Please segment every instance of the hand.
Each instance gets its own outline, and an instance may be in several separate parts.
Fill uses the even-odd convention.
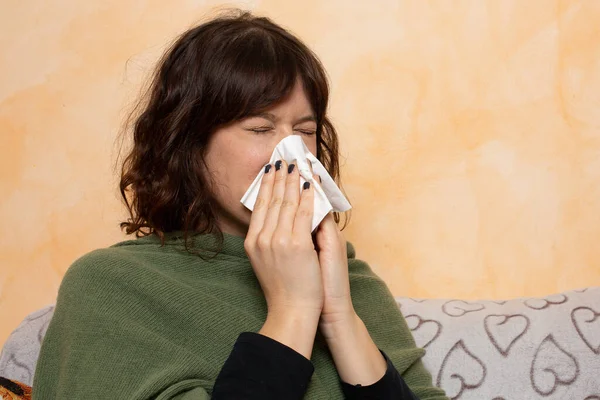
[[[319,260],[311,236],[311,227],[314,204],[314,190],[313,186],[299,193],[300,179],[298,169],[294,167],[290,174],[286,161],[278,161],[279,168],[271,168],[269,172],[264,174],[252,215],[244,246],[265,296],[270,314],[274,313],[282,315],[293,313],[318,317],[322,311],[323,301],[323,288]]]
[[[325,335],[333,325],[342,324],[354,324],[356,314],[352,302],[350,290],[346,241],[344,235],[339,229],[331,213],[328,213],[317,229],[315,236],[324,292],[324,300],[319,325]]]

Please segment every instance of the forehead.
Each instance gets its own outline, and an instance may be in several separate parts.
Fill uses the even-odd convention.
[[[269,111],[276,113],[295,112],[310,114],[314,114],[314,111],[305,91],[301,81],[297,81],[292,89],[287,96],[286,96],[280,101],[269,108]]]

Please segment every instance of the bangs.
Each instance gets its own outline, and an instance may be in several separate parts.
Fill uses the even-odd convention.
[[[219,89],[215,91],[219,105],[218,113],[221,114],[221,122],[230,122],[263,112],[286,97],[291,91],[300,77],[307,95],[315,93],[314,85],[307,78],[306,72],[309,68],[301,52],[283,38],[279,37],[273,37],[271,32],[266,32],[259,30],[252,30],[233,40],[222,49],[222,69],[218,75],[214,77]],[[319,113],[313,96],[309,96],[309,101],[315,113]]]

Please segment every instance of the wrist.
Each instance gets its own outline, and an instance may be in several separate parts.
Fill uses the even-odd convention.
[[[269,312],[264,324],[258,333],[277,341],[291,348],[305,357],[305,358],[310,359],[318,324],[318,315],[316,316],[311,313],[291,312],[283,313]]]
[[[326,327],[320,325],[320,329],[330,350],[340,378],[347,383],[354,384],[370,385],[380,380],[386,372],[387,364],[385,359],[372,339],[363,320],[355,313],[353,316],[339,321]]]
[[[329,341],[337,340],[349,336],[355,336],[354,334],[360,329],[362,324],[364,326],[363,322],[357,314],[353,311],[334,317],[336,318],[325,318],[321,317],[319,321],[319,328],[324,338]]]

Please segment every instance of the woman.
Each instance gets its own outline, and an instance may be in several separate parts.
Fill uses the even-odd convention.
[[[295,37],[269,20],[242,12],[209,21],[184,33],[162,59],[133,130],[134,147],[124,162],[120,188],[132,218],[120,225],[138,238],[88,253],[70,267],[61,284],[55,314],[43,342],[33,386],[33,399],[267,399],[334,399],[343,398],[446,399],[422,364],[423,349],[418,349],[387,286],[356,255],[337,227],[340,216],[329,214],[311,236],[314,193],[310,183],[299,193],[300,178],[294,163],[279,162],[266,166],[275,145],[287,135],[301,134],[309,150],[319,158],[334,179],[339,179],[337,134],[327,117],[328,87],[325,72],[315,55]],[[262,167],[266,173],[252,214],[239,201]]]

